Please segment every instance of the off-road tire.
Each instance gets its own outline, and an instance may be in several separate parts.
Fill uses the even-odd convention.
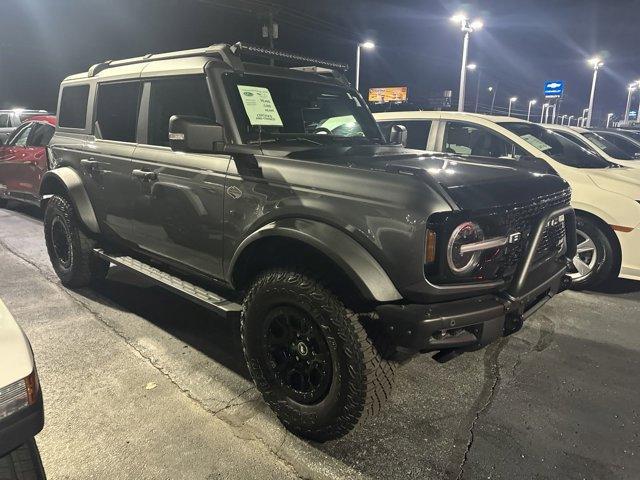
[[[33,438],[26,443],[0,458],[0,479],[5,480],[45,480],[45,475],[37,445]]]
[[[321,442],[338,438],[346,434],[365,419],[378,413],[390,395],[394,381],[395,365],[381,357],[359,320],[358,315],[345,308],[342,301],[311,274],[301,273],[301,269],[276,269],[262,273],[255,279],[244,300],[241,329],[243,347],[248,367],[256,385],[266,402],[270,406],[287,429],[302,437]],[[328,393],[315,404],[300,404],[289,397],[272,372],[267,363],[266,343],[263,322],[270,310],[285,305],[300,309],[319,326],[329,348],[333,372]]]
[[[44,221],[45,238],[48,252],[52,265],[62,284],[70,288],[80,288],[104,280],[110,264],[97,256],[93,252],[96,242],[84,233],[77,218],[76,212],[69,200],[62,196],[54,195],[48,202],[45,210]],[[58,224],[56,228],[62,229],[64,236],[70,247],[67,261],[62,260],[54,247],[53,232],[54,224]]]
[[[576,217],[576,228],[589,236],[593,241],[596,247],[596,263],[591,273],[586,278],[572,281],[572,289],[577,290],[593,289],[601,284],[613,275],[616,264],[616,252],[610,239],[599,224],[587,217],[581,216]]]

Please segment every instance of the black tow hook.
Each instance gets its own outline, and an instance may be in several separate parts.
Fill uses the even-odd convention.
[[[432,358],[439,363],[445,363],[451,361],[460,355],[465,351],[462,349],[449,349],[443,350],[437,352]]]

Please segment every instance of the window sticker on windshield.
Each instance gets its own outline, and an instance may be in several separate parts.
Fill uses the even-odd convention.
[[[536,137],[530,134],[523,134],[525,135],[521,135],[521,138],[539,150],[543,152],[552,148],[551,146],[545,143]]]
[[[252,126],[278,126],[282,127],[283,123],[274,103],[270,92],[267,88],[254,86],[238,85],[238,89],[240,93],[245,111]]]

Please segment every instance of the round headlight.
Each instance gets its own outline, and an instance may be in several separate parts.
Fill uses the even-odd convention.
[[[448,266],[455,275],[466,275],[473,271],[479,264],[482,253],[481,251],[463,252],[460,249],[465,245],[481,241],[485,238],[482,230],[479,225],[473,222],[464,222],[457,227],[453,232],[448,242],[447,255]]]

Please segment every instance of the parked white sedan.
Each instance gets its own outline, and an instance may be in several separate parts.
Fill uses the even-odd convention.
[[[390,112],[374,114],[384,133],[397,123],[407,128],[409,146],[430,151],[447,152],[459,157],[473,155],[497,159],[506,163],[520,160],[518,164],[526,164],[528,158],[534,157],[543,160],[572,186],[572,204],[577,213],[578,236],[578,254],[574,260],[572,276],[575,288],[594,287],[612,276],[640,280],[640,170],[622,167],[612,163],[545,127],[515,118],[456,112]]]
[[[571,140],[585,148],[601,156],[607,160],[625,167],[636,168],[640,168],[640,159],[634,155],[630,155],[617,145],[611,142],[602,135],[596,132],[580,127],[573,127],[557,125],[545,125],[545,127]],[[620,141],[626,141],[623,137]]]
[[[41,479],[45,477],[34,436],[43,429],[44,418],[42,396],[32,351],[28,340],[0,299],[0,478],[12,480]]]

